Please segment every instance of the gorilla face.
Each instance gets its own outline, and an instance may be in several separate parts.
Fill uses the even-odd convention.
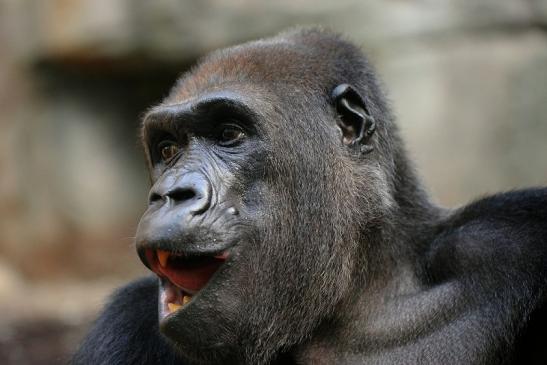
[[[159,310],[160,329],[185,358],[196,361],[266,362],[273,354],[305,340],[322,321],[328,319],[354,283],[360,240],[383,213],[386,181],[374,156],[373,121],[363,100],[354,88],[325,80],[301,65],[300,47],[288,48],[283,55],[274,47],[250,45],[212,56],[179,82],[165,101],[147,114],[143,124],[143,141],[147,155],[152,183],[148,209],[142,217],[137,234],[137,250],[144,264],[157,274],[161,283]],[[275,79],[270,77],[272,64],[275,68]],[[296,62],[302,70],[293,70]],[[363,155],[369,160],[362,164]]]
[[[144,124],[144,140],[149,159],[153,184],[149,198],[149,207],[140,222],[137,234],[139,254],[146,265],[159,276],[161,283],[159,311],[161,329],[183,353],[190,357],[210,356],[236,345],[241,328],[242,293],[242,282],[249,273],[237,263],[243,259],[241,253],[256,235],[255,213],[249,211],[252,207],[245,203],[243,193],[249,186],[242,171],[256,171],[256,155],[261,154],[257,134],[247,105],[233,95],[215,92],[199,99],[156,108],[147,115]]]

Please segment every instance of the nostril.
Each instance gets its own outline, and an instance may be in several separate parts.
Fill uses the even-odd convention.
[[[157,202],[163,200],[162,196],[159,194],[154,192],[150,194],[149,199],[149,204],[152,204]]]
[[[197,196],[196,195],[195,191],[191,189],[182,188],[180,189],[176,189],[170,192],[168,195],[170,198],[177,202],[182,202],[187,201],[192,199]]]
[[[164,196],[158,193],[154,192],[151,193],[149,199],[149,204],[153,204],[160,201],[164,201],[167,197],[168,201],[170,199],[175,202],[184,202],[195,198],[195,199],[199,200],[202,196],[198,196],[194,190],[185,188],[180,188],[169,192]]]
[[[171,178],[171,175],[157,182],[153,187],[149,196],[149,202],[150,206],[163,207],[166,209],[181,209],[178,214],[181,216],[188,213],[192,215],[196,215],[204,213],[211,206],[212,186],[208,179],[203,175],[196,173],[188,173],[179,177],[175,176]]]

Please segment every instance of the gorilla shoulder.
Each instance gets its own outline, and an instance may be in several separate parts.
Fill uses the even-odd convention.
[[[486,275],[506,275],[510,273],[535,276],[539,278],[547,273],[547,244],[545,238],[547,234],[547,188],[535,188],[502,193],[483,198],[457,210],[438,226],[439,233],[430,248],[429,256],[431,260],[431,275],[435,277],[450,275],[466,276],[479,274]],[[542,283],[536,280],[536,284]]]

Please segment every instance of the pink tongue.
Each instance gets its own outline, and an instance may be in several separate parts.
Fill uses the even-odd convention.
[[[193,294],[205,286],[212,276],[217,270],[224,260],[214,258],[216,259],[209,261],[202,264],[193,266],[185,267],[182,265],[173,266],[168,264],[165,268],[158,265],[158,270],[174,284],[184,290],[189,292],[189,294]]]

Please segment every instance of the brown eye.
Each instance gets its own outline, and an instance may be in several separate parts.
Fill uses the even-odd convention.
[[[240,127],[233,125],[227,125],[222,128],[219,138],[219,143],[224,146],[232,146],[238,144],[245,137],[245,133]]]
[[[171,141],[163,141],[158,145],[158,149],[160,153],[161,157],[164,162],[168,162],[169,161],[175,156],[179,153],[179,147],[175,142]]]

